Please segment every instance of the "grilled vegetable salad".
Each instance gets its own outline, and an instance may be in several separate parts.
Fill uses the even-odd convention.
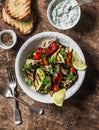
[[[42,42],[42,46],[35,49],[33,47],[33,51],[31,53],[27,54],[27,58],[25,64],[23,65],[23,69],[25,72],[26,76],[25,81],[26,79],[26,84],[32,87],[34,90],[35,91],[41,94],[46,94],[50,93],[52,95],[56,92],[64,88],[67,89],[74,83],[75,83],[78,77],[77,71],[78,70],[74,68],[72,62],[73,49],[69,47],[65,47],[58,42],[57,39],[53,38],[54,39],[47,39]]]

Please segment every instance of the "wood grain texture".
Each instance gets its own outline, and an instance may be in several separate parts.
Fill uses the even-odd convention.
[[[64,106],[61,108],[56,107],[54,104],[50,105],[51,104],[43,104],[35,101],[28,97],[22,90],[18,85],[17,89],[18,93],[18,97],[22,98],[22,99],[31,103],[39,106],[44,109],[45,113],[41,116],[39,116],[32,112],[25,106],[19,103],[19,108],[21,109],[22,123],[21,125],[15,125],[13,121],[13,101],[10,99],[6,99],[0,95],[0,130],[98,130],[99,128],[99,1],[97,0],[91,4],[86,5],[81,7],[81,11],[82,13],[81,18],[79,22],[75,28],[69,30],[63,31],[57,29],[50,25],[49,21],[48,21],[46,13],[48,5],[49,4],[51,0],[33,0],[31,5],[34,12],[35,12],[37,20],[35,26],[35,31],[30,34],[31,35],[25,36],[21,35],[20,33],[9,26],[3,22],[2,18],[0,18],[0,31],[6,29],[12,29],[16,32],[18,36],[18,40],[17,43],[13,49],[9,50],[4,50],[0,48],[0,86],[3,86],[8,87],[7,78],[6,65],[14,67],[15,60],[17,53],[21,46],[28,38],[38,33],[46,31],[55,31],[63,33],[69,36],[74,39],[81,48],[83,50],[86,60],[88,67],[85,80],[83,84],[77,93],[71,98],[64,102]],[[2,0],[0,3],[2,5]],[[0,8],[1,9],[2,6]]]

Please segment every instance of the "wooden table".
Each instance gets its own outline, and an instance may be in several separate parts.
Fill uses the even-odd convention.
[[[15,125],[13,121],[13,102],[11,99],[7,99],[0,95],[0,130],[98,130],[99,128],[99,73],[99,0],[94,1],[92,4],[89,4],[81,7],[82,14],[79,22],[75,28],[69,30],[63,31],[57,29],[50,25],[49,21],[48,21],[46,13],[48,5],[49,4],[51,0],[34,0],[32,4],[32,8],[35,12],[37,19],[34,30],[31,35],[25,36],[21,35],[20,33],[12,28],[8,25],[3,22],[2,18],[0,18],[0,31],[6,29],[10,29],[14,30],[17,34],[18,35],[18,39],[17,43],[13,49],[9,50],[4,50],[0,48],[0,86],[8,86],[7,79],[6,65],[13,66],[14,68],[15,60],[18,51],[24,42],[30,37],[38,33],[46,31],[53,31],[60,32],[69,36],[74,39],[81,48],[83,50],[86,60],[88,67],[84,83],[83,84],[79,90],[73,97],[69,99],[64,102],[64,106],[61,108],[56,107],[54,104],[43,104],[35,101],[26,95],[19,86],[18,86],[17,90],[19,95],[18,96],[24,100],[31,103],[39,106],[43,108],[45,112],[44,114],[39,116],[33,112],[32,112],[25,106],[19,103],[19,107],[21,111],[22,123],[21,125]],[[2,7],[2,0],[0,0],[0,10]]]

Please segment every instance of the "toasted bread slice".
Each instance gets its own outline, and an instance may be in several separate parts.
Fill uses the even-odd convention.
[[[31,3],[31,0],[6,0],[5,7],[6,12],[13,18],[18,20],[22,20],[20,21],[25,20],[26,20],[30,17],[31,11],[31,5],[30,7]]]
[[[13,19],[6,13],[5,8],[3,8],[2,13],[3,20],[8,24],[12,26],[12,27],[16,27],[14,28],[20,31],[20,33],[21,33],[25,35],[31,33],[32,29],[33,31],[34,25],[34,18],[32,14],[29,19],[25,21],[18,21],[14,19]]]

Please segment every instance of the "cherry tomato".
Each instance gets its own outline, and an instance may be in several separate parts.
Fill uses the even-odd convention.
[[[55,93],[56,92],[59,90],[59,86],[58,85],[54,85],[54,89],[53,87]]]

